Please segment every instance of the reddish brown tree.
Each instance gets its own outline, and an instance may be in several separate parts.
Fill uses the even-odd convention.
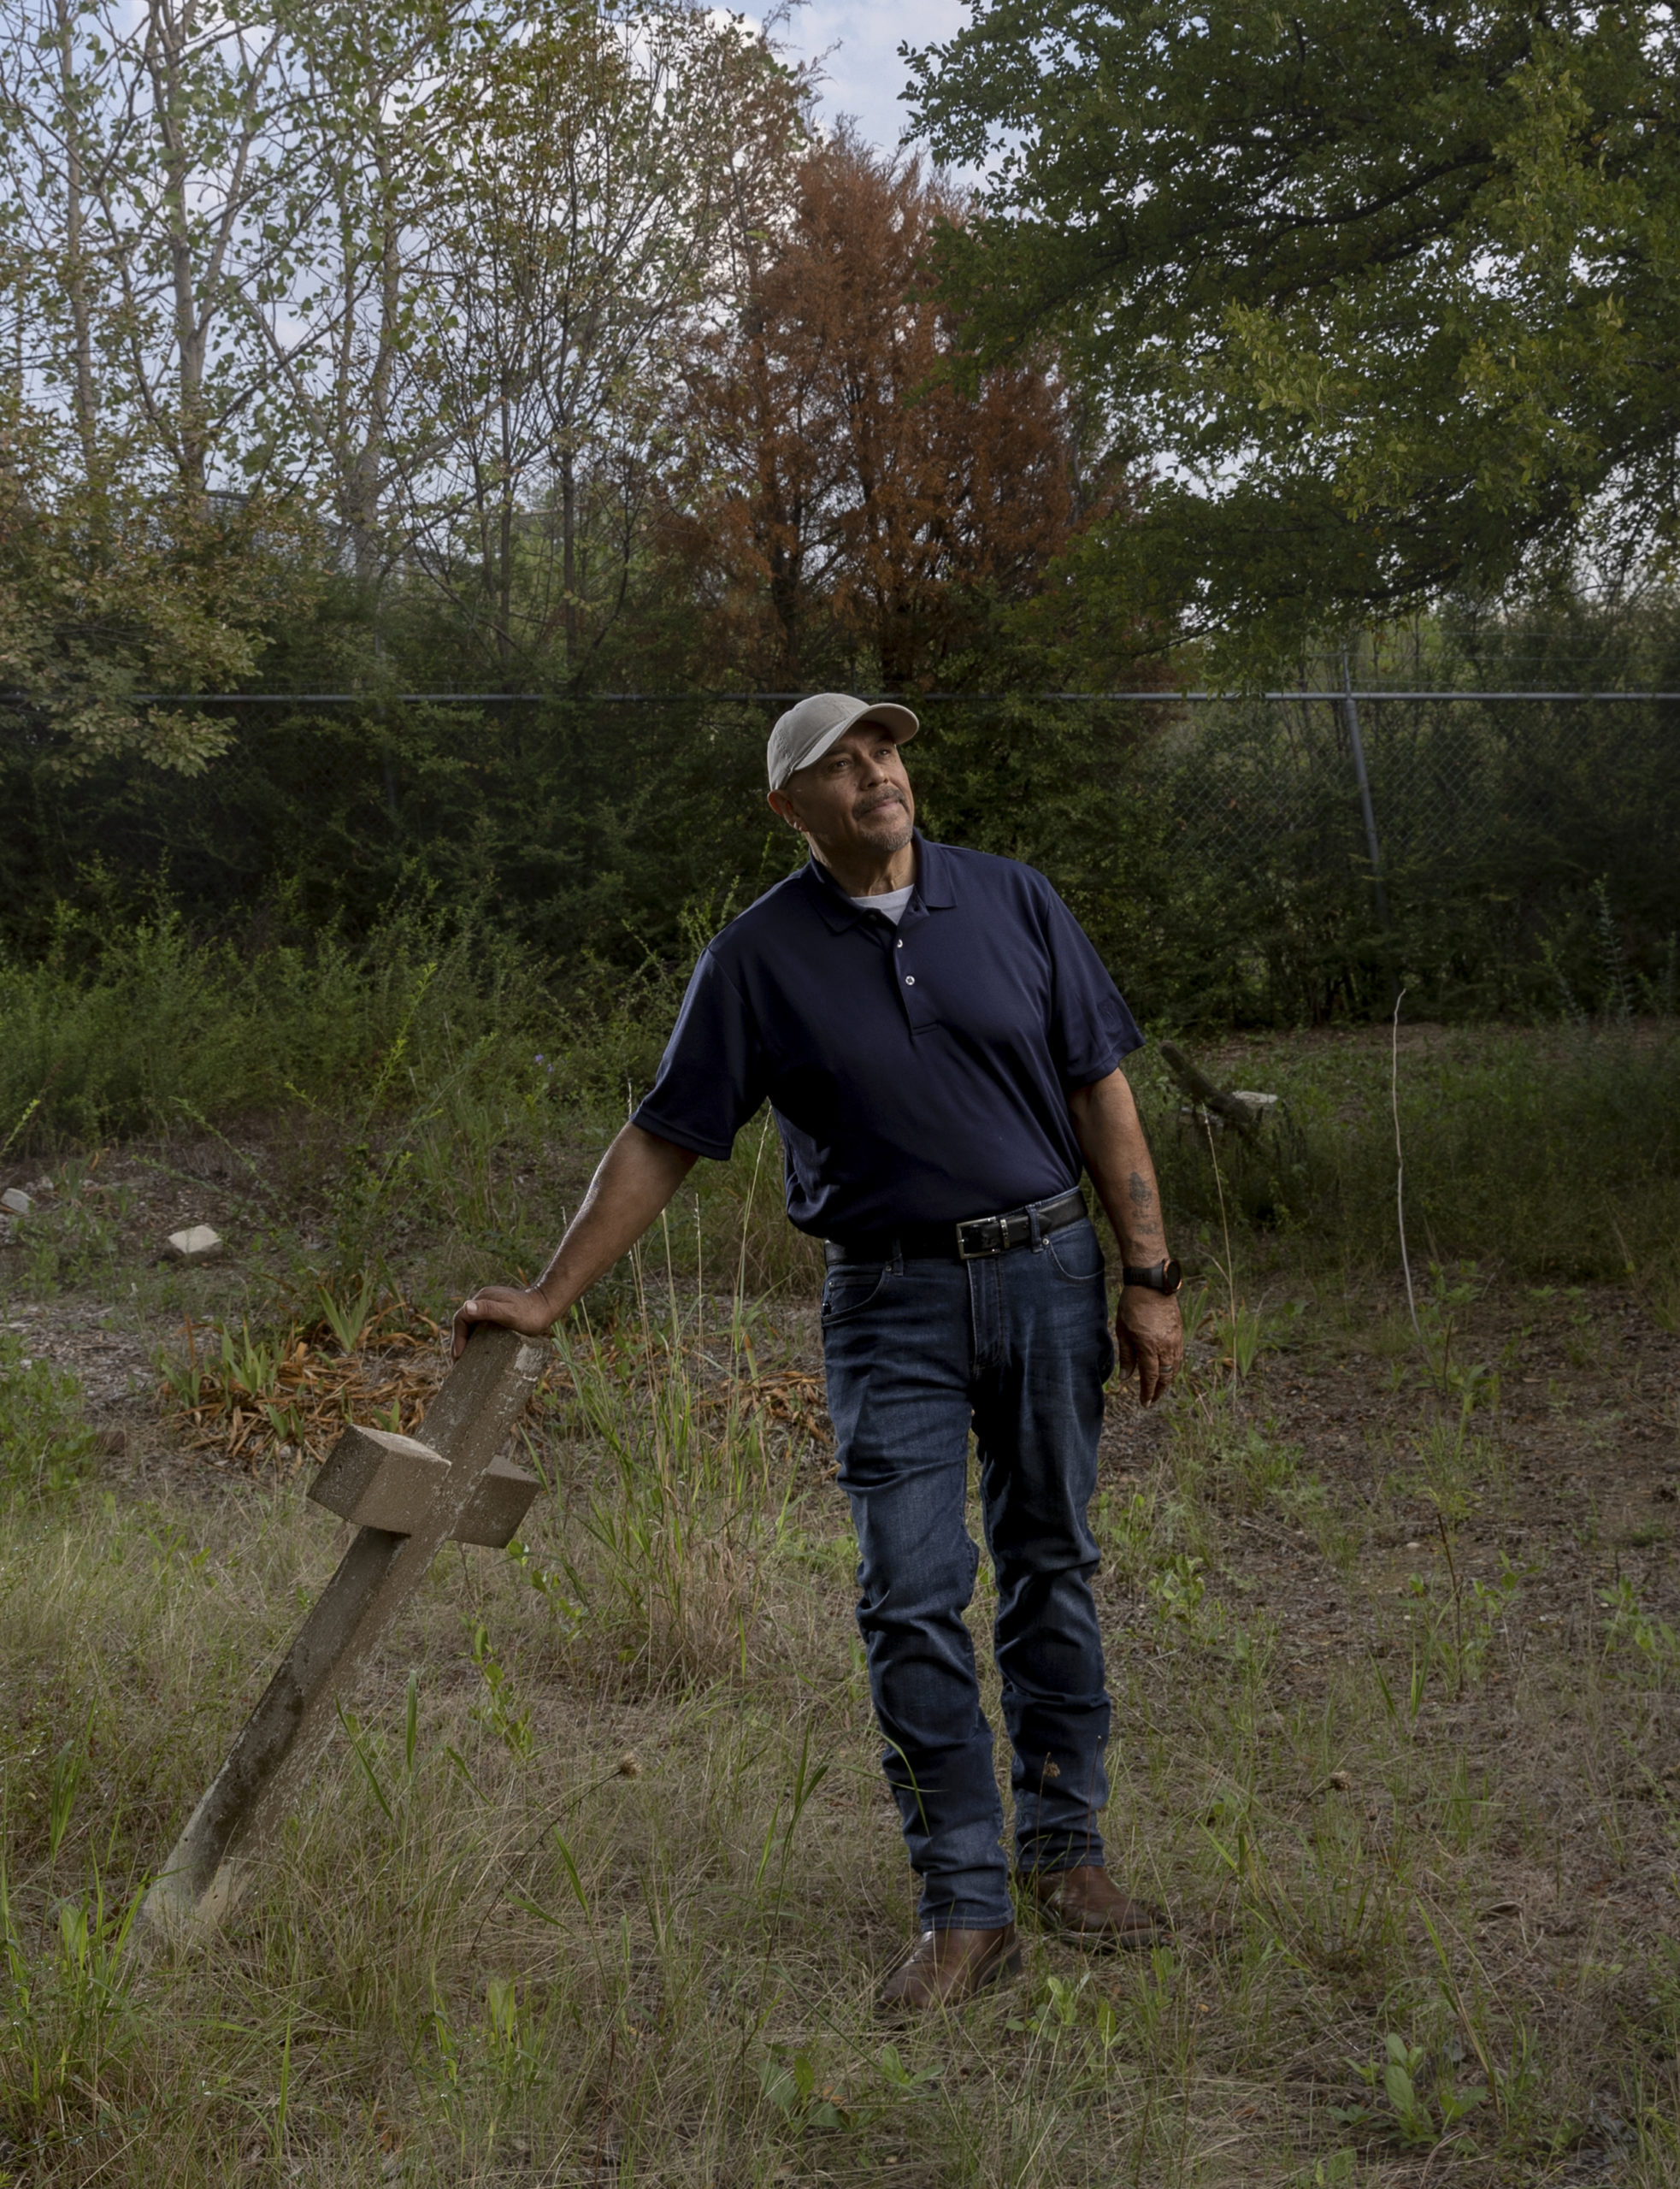
[[[1078,521],[1068,405],[1052,373],[1036,365],[992,372],[970,386],[947,373],[953,323],[927,271],[927,246],[936,221],[962,217],[960,198],[915,161],[888,161],[845,135],[811,154],[799,171],[795,203],[778,230],[756,227],[743,237],[741,310],[696,345],[690,364],[693,445],[702,465],[673,530],[688,562],[704,574],[720,644],[738,668],[760,686],[788,690],[841,672],[892,688],[928,687],[961,672],[1000,605],[1029,597]]]

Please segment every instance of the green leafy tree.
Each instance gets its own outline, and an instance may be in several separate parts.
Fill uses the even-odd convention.
[[[227,746],[227,723],[194,707],[137,705],[137,693],[227,689],[253,672],[268,627],[284,607],[294,613],[307,607],[314,583],[308,534],[259,502],[157,494],[103,466],[92,482],[78,475],[66,426],[22,410],[0,390],[0,729],[24,731],[24,747],[50,779],[60,782],[114,754],[130,755],[181,773],[197,774]]]
[[[430,581],[483,638],[494,674],[521,682],[547,675],[575,689],[588,681],[636,598],[651,510],[680,438],[681,357],[693,327],[728,290],[726,235],[757,174],[799,129],[800,79],[781,68],[762,37],[675,0],[608,13],[585,9],[489,36],[443,100],[458,186],[436,224],[436,267],[451,309],[433,371],[452,443],[410,515]]]
[[[1486,4],[1484,0],[1300,0],[1288,10],[1203,0],[1194,6],[1073,0],[976,0],[973,22],[952,40],[911,56],[917,125],[944,158],[992,162],[981,209],[944,238],[945,270],[982,363],[1028,351],[1051,332],[1093,393],[1164,461],[1141,519],[1081,545],[1077,582],[1171,611],[1178,631],[1223,631],[1253,667],[1363,617],[1391,616],[1453,590],[1487,589],[1569,561],[1583,535],[1666,560],[1677,540],[1675,448],[1680,422],[1680,32],[1668,8]]]

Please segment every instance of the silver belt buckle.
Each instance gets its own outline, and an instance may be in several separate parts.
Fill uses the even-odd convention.
[[[993,1257],[1006,1250],[1008,1241],[1007,1225],[1001,1217],[993,1216],[959,1222],[956,1227],[958,1258],[961,1261]],[[977,1232],[990,1232],[993,1243],[970,1245],[970,1235]]]

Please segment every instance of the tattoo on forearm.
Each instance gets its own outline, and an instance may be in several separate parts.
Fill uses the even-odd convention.
[[[1126,1251],[1135,1259],[1141,1259],[1164,1243],[1164,1230],[1156,1191],[1147,1174],[1135,1170],[1129,1172],[1127,1193],[1127,1219],[1124,1225]]]

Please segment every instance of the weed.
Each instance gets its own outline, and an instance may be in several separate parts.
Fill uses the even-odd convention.
[[[23,1252],[25,1286],[32,1298],[47,1299],[63,1290],[86,1287],[110,1277],[119,1254],[121,1221],[127,1214],[129,1197],[126,1190],[95,1199],[91,1190],[95,1159],[68,1163],[60,1171],[55,1194],[40,1196],[28,1214],[16,1220],[17,1242]]]
[[[1352,2182],[1358,2173],[1358,2155],[1353,2149],[1344,2147],[1314,2162],[1310,2172],[1304,2172],[1294,2177],[1294,2189],[1342,2189],[1342,2186]]]
[[[1458,1571],[1452,1535],[1440,1514],[1436,1515],[1448,1584],[1444,1602],[1440,1590],[1418,1573],[1408,1577],[1408,1598],[1418,1608],[1423,1622],[1426,1659],[1438,1659],[1452,1680],[1457,1696],[1484,1676],[1494,1643],[1507,1635],[1510,1613],[1529,1572],[1502,1553],[1498,1576],[1490,1582],[1470,1576],[1467,1587]]]
[[[230,1457],[270,1446],[300,1448],[305,1437],[304,1414],[296,1401],[298,1375],[308,1349],[295,1331],[270,1340],[253,1335],[248,1323],[198,1332],[190,1322],[186,1327],[190,1354],[186,1365],[168,1353],[157,1356],[164,1397],[174,1400],[180,1422],[224,1445]]]
[[[21,1338],[14,1331],[0,1329],[0,1491],[39,1497],[57,1496],[72,1489],[87,1469],[94,1448],[94,1437],[83,1420],[83,1395],[77,1378],[42,1358],[26,1355]]]
[[[1270,1496],[1287,1489],[1295,1480],[1303,1449],[1299,1444],[1278,1440],[1273,1423],[1268,1422],[1263,1426],[1252,1423],[1232,1428],[1215,1446],[1219,1478],[1239,1511],[1258,1511]]]
[[[1502,1449],[1494,1439],[1472,1431],[1471,1407],[1466,1401],[1453,1418],[1432,1419],[1412,1442],[1417,1466],[1413,1481],[1450,1531],[1461,1528],[1487,1488],[1504,1484],[1505,1462]]]
[[[528,1761],[535,1745],[529,1710],[520,1708],[511,1679],[491,1642],[485,1620],[463,1615],[469,1635],[471,1656],[483,1682],[485,1695],[475,1714],[518,1762]]]
[[[1375,2064],[1350,2062],[1367,2086],[1382,2088],[1388,2109],[1386,2119],[1400,2144],[1413,2147],[1433,2146],[1488,2098],[1487,2088],[1478,2086],[1459,2090],[1449,2078],[1437,2075],[1426,2098],[1421,2089],[1428,2054],[1392,2031],[1386,2035],[1383,2058]],[[1331,2109],[1332,2115],[1347,2127],[1381,2124],[1386,2117],[1375,2109]]]
[[[1680,1632],[1642,1606],[1631,1580],[1624,1576],[1609,1589],[1599,1592],[1598,1602],[1608,1614],[1605,1625],[1604,1646],[1606,1658],[1621,1655],[1636,1666],[1654,1685],[1661,1685],[1680,1661]]]
[[[1658,1327],[1671,1335],[1680,1335],[1680,1269],[1671,1264],[1655,1275],[1647,1296],[1648,1309]]]
[[[1464,1260],[1552,1283],[1621,1278],[1630,1251],[1642,1266],[1671,1261],[1680,1228],[1680,1181],[1674,1118],[1675,1027],[1607,1025],[1583,1043],[1545,1033],[1488,1026],[1452,1031],[1407,1053],[1394,1095],[1405,1150],[1405,1218],[1409,1238],[1428,1240],[1433,1258],[1449,1272]],[[1396,1165],[1388,1043],[1334,1061],[1323,1049],[1297,1053],[1281,1042],[1265,1060],[1269,1084],[1286,1098],[1300,1136],[1300,1154],[1290,1182],[1292,1258],[1327,1275],[1394,1267]],[[1219,1201],[1201,1138],[1181,1139],[1172,1128],[1179,1100],[1161,1066],[1143,1059],[1135,1067],[1174,1236],[1192,1239],[1205,1224],[1218,1240]],[[1551,1218],[1588,1176],[1595,1191],[1563,1230]],[[1251,1235],[1232,1227],[1239,1262],[1258,1260]]]
[[[774,1138],[754,1132],[575,1324],[526,1433],[550,1487],[507,1558],[451,1554],[392,1634],[222,1950],[129,1978],[112,1959],[133,1896],[210,1778],[260,1678],[333,1567],[337,1531],[299,1518],[294,1486],[179,1484],[62,1507],[21,1494],[0,1512],[0,1856],[5,1873],[0,2168],[48,2180],[751,2180],[778,2171],[984,2181],[1273,2180],[1324,2189],[1389,2162],[1445,2180],[1456,2155],[1512,2180],[1546,2172],[1612,2092],[1653,2182],[1671,2169],[1672,1982],[1641,1893],[1673,1866],[1673,1809],[1661,1740],[1676,1649],[1664,1581],[1612,1582],[1608,1549],[1580,1584],[1601,1599],[1592,1621],[1530,1622],[1521,1679],[1483,1688],[1521,1612],[1526,1571],[1470,1549],[1478,1502],[1507,1496],[1506,1452],[1469,1342],[1494,1252],[1555,1289],[1535,1310],[1565,1342],[1596,1343],[1600,1311],[1518,1206],[1545,1164],[1459,1114],[1476,1093],[1521,1124],[1539,1040],[1492,1035],[1488,1070],[1460,1049],[1408,1070],[1407,1220],[1437,1253],[1421,1307],[1453,1326],[1439,1380],[1426,1363],[1397,1486],[1440,1514],[1442,1548],[1400,1607],[1353,1493],[1267,1419],[1265,1348],[1291,1328],[1247,1304],[1306,1288],[1359,1332],[1380,1309],[1358,1272],[1371,1238],[1393,1261],[1393,1165],[1368,1198],[1360,1168],[1385,1125],[1380,1074],[1296,1094],[1307,1138],[1290,1206],[1324,1218],[1261,1252],[1232,1211],[1223,1369],[1126,1438],[1163,1435],[1158,1470],[1105,1485],[1091,1517],[1108,1567],[1137,1598],[1122,1626],[1103,1588],[1115,1725],[1104,1831],[1117,1876],[1180,1915],[1182,1950],[1089,1963],[1035,1939],[1026,1983],[976,2004],[964,2041],[918,2027],[884,2045],[868,2005],[881,1966],[912,1921],[897,1821],[881,1793],[861,1647],[844,1609],[853,1553],[821,1443],[820,1382],[793,1348],[805,1319],[751,1295],[802,1286],[807,1250],[775,1211]],[[414,1256],[514,1253],[549,1216],[536,1151],[584,1051],[539,1085],[528,1057],[450,1041],[438,999],[472,1000],[433,947],[410,951],[351,1048],[299,1063],[324,1141],[361,1116],[427,964],[439,962],[365,1137],[376,1159],[412,1149],[384,1215],[415,1224]],[[318,1445],[344,1415],[413,1424],[437,1340],[334,1248],[316,1274],[293,1259],[284,1303],[191,1325],[163,1371],[172,1406],[203,1406],[191,1437],[272,1451],[277,1407]],[[1267,1590],[1303,1596],[1311,1568],[1271,1516],[1303,1527],[1347,1578],[1335,1595],[1391,1655],[1275,1647]],[[1669,1189],[1630,1156],[1607,1203],[1649,1266]],[[1300,2073],[1352,2050],[1365,2064],[1355,2132],[1301,2103]],[[1545,1091],[1595,1143],[1583,1089],[1619,1099],[1589,1049]],[[1224,1950],[1200,1950],[1202,1919],[1235,1910]],[[81,1435],[72,1386],[51,1417],[72,1443]]]
[[[1222,1604],[1207,1596],[1202,1560],[1187,1553],[1177,1552],[1147,1577],[1147,1596],[1161,1629],[1197,1646],[1214,1646],[1224,1637],[1227,1619]]]
[[[108,1905],[103,1881],[96,1867],[85,1889],[59,1902],[51,1951],[42,1939],[32,1950],[16,1921],[3,1853],[0,1851],[0,1951],[4,1965],[3,1999],[9,2042],[0,2057],[0,2118],[15,2136],[26,2139],[49,2121],[62,2118],[67,2099],[80,2109],[91,2104],[97,2116],[114,2109],[120,2099],[123,2068],[142,2036],[133,1997],[138,1971],[127,1946],[142,1896],[139,1892],[119,1908]]]
[[[1435,1625],[1431,1621],[1418,1641],[1413,1643],[1405,1694],[1398,1695],[1385,1667],[1373,1659],[1371,1667],[1378,1691],[1389,1720],[1409,1740],[1416,1738],[1418,1723],[1427,1694],[1435,1655]]]
[[[347,1356],[355,1354],[368,1332],[380,1287],[376,1277],[363,1275],[340,1295],[323,1283],[316,1288],[321,1314],[342,1354]]]
[[[1249,1376],[1264,1344],[1261,1310],[1240,1301],[1233,1301],[1223,1313],[1215,1313],[1213,1323],[1216,1342],[1223,1356],[1223,1365],[1238,1379]]]
[[[803,2047],[772,2046],[759,2067],[759,2087],[765,2103],[787,2121],[811,2130],[840,2129],[849,2126],[851,2116],[836,2092],[819,2082],[817,2068],[810,2051]]]
[[[1108,1563],[1123,1584],[1134,1590],[1141,1590],[1164,1552],[1160,1532],[1161,1518],[1159,1493],[1152,1487],[1123,1492],[1105,1489],[1100,1491],[1091,1515],[1091,1525]]]
[[[1363,1518],[1349,1512],[1321,1478],[1313,1474],[1298,1474],[1294,1471],[1273,1486],[1273,1500],[1278,1509],[1306,1531],[1319,1552],[1343,1577],[1353,1573],[1368,1533]]]
[[[398,1300],[363,1319],[360,1300],[338,1313],[344,1334],[356,1329],[363,1346],[376,1347],[381,1358],[370,1360],[360,1353],[325,1353],[310,1342],[322,1325],[307,1336],[296,1324],[271,1337],[254,1333],[249,1325],[197,1326],[189,1319],[182,1325],[186,1352],[160,1348],[156,1354],[160,1402],[192,1445],[253,1462],[274,1459],[296,1463],[307,1451],[323,1457],[348,1418],[401,1433],[416,1427],[433,1385],[427,1357],[434,1355],[439,1326]]]
[[[1518,1566],[1506,1554],[1501,1554],[1499,1574],[1491,1583],[1472,1576],[1462,1614],[1459,1643],[1459,1659],[1465,1679],[1473,1681],[1483,1676],[1494,1642],[1507,1635],[1510,1614],[1527,1576],[1527,1570]]]

